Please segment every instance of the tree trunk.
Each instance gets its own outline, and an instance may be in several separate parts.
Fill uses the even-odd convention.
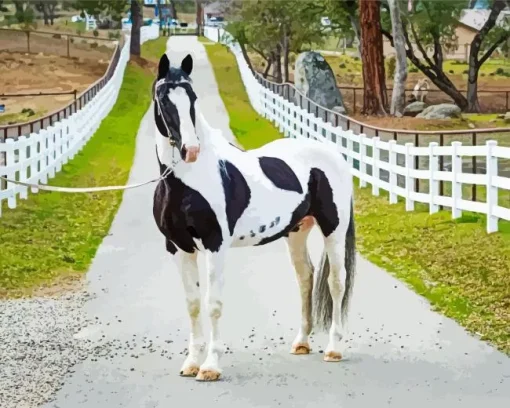
[[[382,34],[380,20],[380,9],[379,2],[371,0],[360,0],[359,11],[360,9],[361,41],[361,55],[364,85],[364,96],[363,113],[369,115],[385,115],[387,111],[388,100],[386,89]]]
[[[201,19],[202,12],[202,7],[201,2],[200,0],[196,0],[195,2],[196,6],[196,17],[197,31],[197,35],[200,36],[201,34],[202,17]]]
[[[283,30],[283,65],[284,73],[283,77],[284,82],[288,82],[290,81],[289,70],[289,52],[290,54],[289,45],[289,38],[287,29],[286,25],[284,25]]]
[[[281,83],[282,81],[281,50],[281,49],[280,45],[277,45],[275,50],[273,54],[274,55],[273,60],[273,75],[274,79],[277,83]]]
[[[247,64],[251,71],[254,71],[250,60],[249,55],[246,49],[246,44],[243,42],[239,42],[239,45],[241,49],[243,55]]]
[[[402,22],[400,14],[400,9],[398,0],[388,0],[393,30],[394,45],[396,52],[396,65],[392,97],[390,109],[390,113],[395,116],[402,116],[405,106],[405,92],[407,76],[407,59],[405,45],[405,40],[402,27]]]
[[[170,11],[173,19],[177,19],[177,13],[175,4],[175,0],[170,0]]]
[[[355,38],[357,39],[357,50],[360,57],[361,55],[362,50],[361,39],[361,33],[360,20],[354,15],[349,15],[349,20],[350,18],[351,25],[355,34]]]
[[[491,29],[495,26],[499,15],[506,6],[506,2],[503,0],[494,0],[491,7],[489,16],[482,28],[478,31],[473,40],[470,47],[469,64],[467,91],[467,112],[480,112],[480,106],[477,93],[478,83],[478,78],[479,70],[482,65],[496,49],[496,48],[510,37],[508,33],[504,34],[494,41],[490,48],[486,52],[479,60],[479,53],[483,42]]]
[[[131,31],[130,50],[130,54],[140,57],[141,53],[141,29],[143,21],[142,8],[139,2],[141,0],[131,0],[131,14],[132,26]]]
[[[267,62],[267,65],[263,73],[263,77],[266,78],[267,78],[267,76],[272,65],[272,60],[270,57]]]

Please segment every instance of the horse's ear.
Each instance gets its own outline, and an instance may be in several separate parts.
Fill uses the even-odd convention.
[[[190,54],[189,54],[182,60],[181,65],[181,69],[188,75],[190,75],[192,71],[193,67],[193,60]]]
[[[170,62],[165,52],[160,59],[158,69],[158,80],[166,77],[170,67]]]

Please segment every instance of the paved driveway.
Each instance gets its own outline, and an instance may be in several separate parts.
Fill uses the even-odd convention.
[[[90,289],[97,296],[85,306],[98,323],[79,334],[98,344],[98,354],[76,366],[53,402],[44,406],[65,408],[84,407],[96,408],[195,407],[343,407],[476,407],[497,408],[510,406],[510,359],[469,335],[454,322],[431,311],[428,303],[383,271],[363,259],[359,259],[346,359],[338,364],[324,363],[320,351],[326,344],[325,334],[314,336],[312,354],[305,356],[290,356],[289,350],[300,321],[298,286],[285,251],[284,242],[276,242],[263,247],[230,250],[226,268],[224,314],[222,321],[222,336],[232,352],[223,356],[224,380],[214,383],[201,383],[178,375],[187,343],[189,327],[181,281],[152,218],[152,196],[155,185],[126,191],[110,233],[103,242],[88,275]],[[213,74],[203,46],[193,37],[173,37],[167,46],[171,62],[176,65],[188,51],[193,54],[195,65],[192,78],[209,120],[231,138],[226,111],[219,96]],[[135,161],[129,182],[139,182],[154,177],[158,172],[149,111],[140,126]],[[322,246],[318,231],[310,235],[313,261],[317,262]]]

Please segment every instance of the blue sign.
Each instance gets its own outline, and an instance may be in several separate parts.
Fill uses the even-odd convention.
[[[4,104],[0,104],[0,113],[4,113],[5,111],[5,106]]]

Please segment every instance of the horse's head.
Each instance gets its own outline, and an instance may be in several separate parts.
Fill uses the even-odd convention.
[[[195,127],[195,102],[197,97],[192,87],[192,82],[190,76],[193,66],[193,60],[189,54],[182,60],[180,68],[170,67],[170,61],[165,53],[159,61],[158,76],[153,89],[155,123],[159,132],[163,138],[166,138],[171,147],[178,149],[183,160],[188,163],[196,161],[200,147]]]

